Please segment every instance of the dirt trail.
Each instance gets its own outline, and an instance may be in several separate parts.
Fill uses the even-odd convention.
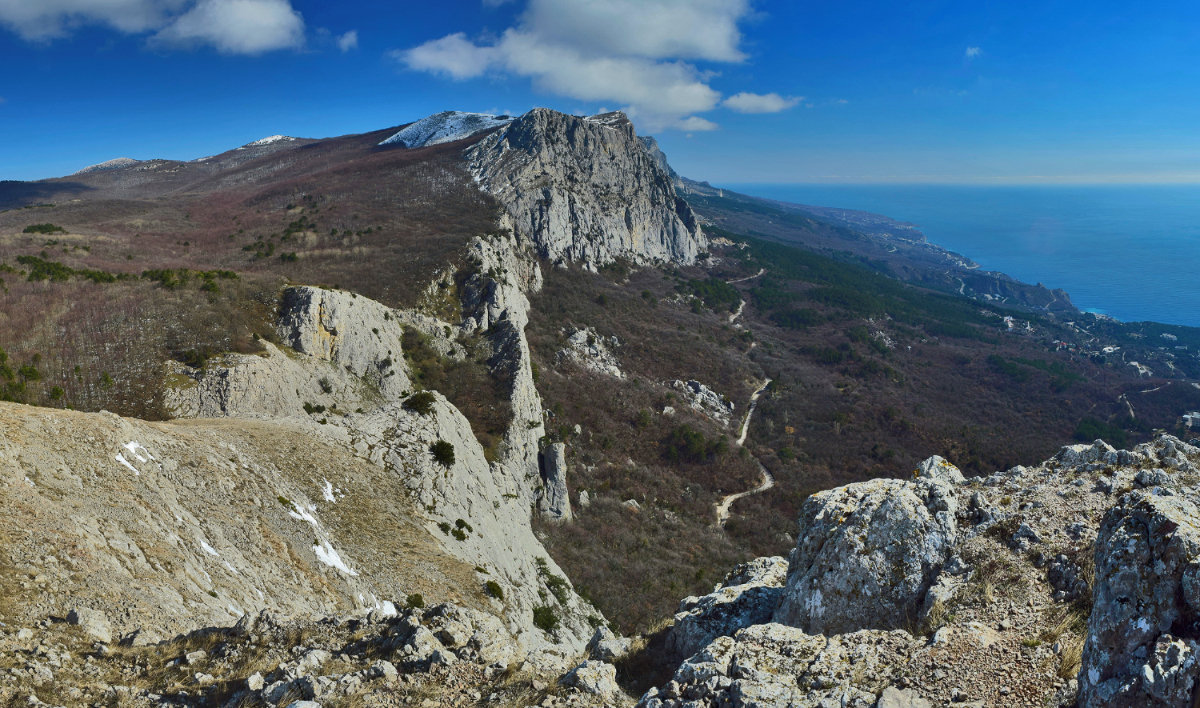
[[[756,274],[749,276],[737,279],[726,281],[728,285],[729,284],[733,284],[750,280],[759,277],[765,273],[765,268],[761,268]]]
[[[758,486],[749,490],[725,496],[715,507],[717,522],[718,527],[723,527],[729,518],[731,504],[742,498],[767,491],[775,485],[775,480],[768,470],[755,459],[763,479]],[[747,411],[742,422],[740,435],[736,443],[739,447],[743,446],[748,433],[749,425],[759,397],[764,392],[771,382],[769,378],[751,395]]]

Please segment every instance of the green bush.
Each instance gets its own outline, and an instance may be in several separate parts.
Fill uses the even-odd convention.
[[[724,438],[709,440],[699,431],[686,424],[676,427],[663,442],[663,455],[668,461],[675,462],[701,463],[710,461],[727,449],[727,444]]]
[[[23,229],[23,233],[38,233],[42,234],[67,233],[66,229],[50,223],[43,223],[39,224],[34,224],[27,226]]]
[[[454,464],[455,460],[454,444],[444,440],[439,440],[430,445],[430,451],[435,461],[448,469]]]
[[[407,596],[405,603],[408,608],[417,609],[425,608],[425,602],[421,593],[412,593]]]
[[[538,606],[533,609],[533,621],[535,626],[547,633],[551,632],[558,628],[559,624],[559,618],[554,608],[547,606]]]
[[[403,403],[403,407],[424,416],[430,415],[433,411],[433,408],[436,398],[433,394],[427,391],[422,391],[409,396]]]
[[[488,595],[496,599],[503,601],[504,595],[502,588],[495,580],[488,580],[485,584],[485,590]]]

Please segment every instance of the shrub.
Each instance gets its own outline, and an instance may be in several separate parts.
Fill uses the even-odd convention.
[[[663,454],[666,459],[672,462],[681,462],[700,463],[710,461],[717,455],[725,451],[727,444],[723,438],[709,440],[699,431],[684,423],[675,428],[663,442]]]
[[[409,396],[403,403],[403,407],[424,416],[430,415],[433,411],[433,408],[436,398],[433,394],[427,391],[422,391]]]
[[[454,444],[444,440],[439,440],[430,445],[430,451],[435,461],[446,468],[450,468],[455,462]]]
[[[421,593],[412,593],[407,596],[405,603],[408,608],[415,609],[420,609],[425,607],[425,602]]]
[[[485,590],[488,595],[503,602],[504,596],[502,588],[495,580],[488,580],[485,584]]]
[[[550,571],[547,563],[544,558],[537,558],[536,563],[538,572],[546,586],[551,592],[557,601],[561,604],[566,602],[568,598],[569,587],[567,581],[562,577],[556,575]]]
[[[547,633],[551,632],[558,628],[559,624],[559,618],[554,608],[547,606],[538,606],[533,609],[533,621],[535,626]]]
[[[40,224],[32,224],[23,228],[23,233],[38,233],[42,234],[67,233],[66,229],[50,223],[42,223]]]

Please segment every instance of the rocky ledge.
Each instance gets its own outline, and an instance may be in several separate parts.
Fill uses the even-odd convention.
[[[1169,435],[1129,451],[1117,451],[1102,442],[1070,446],[1037,467],[1019,467],[984,478],[965,479],[955,467],[937,456],[924,462],[909,480],[875,480],[811,495],[801,509],[797,542],[783,574],[783,558],[760,559],[735,570],[709,597],[685,599],[662,645],[685,656],[669,682],[646,691],[639,704],[648,708],[770,706],[1194,706],[1200,670],[1200,450]]]

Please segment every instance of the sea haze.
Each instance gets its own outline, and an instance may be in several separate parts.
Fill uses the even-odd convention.
[[[1077,307],[1128,321],[1147,320],[1200,327],[1200,185],[1002,186],[743,184],[721,186],[751,195],[809,205],[847,208],[872,212],[918,225],[929,241],[967,256],[985,269],[1000,271],[1020,280],[1066,290]]]

